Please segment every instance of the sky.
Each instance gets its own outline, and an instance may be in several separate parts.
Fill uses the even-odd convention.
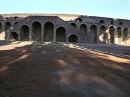
[[[0,0],[0,14],[17,13],[54,13],[61,14],[59,13],[66,14],[76,14],[92,16],[110,17],[115,18],[130,19],[130,0]]]

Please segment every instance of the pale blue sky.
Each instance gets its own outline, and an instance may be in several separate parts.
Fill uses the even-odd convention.
[[[121,18],[130,19],[130,0],[0,0],[0,13],[56,13],[73,14],[79,14],[93,16],[102,16],[106,17]]]

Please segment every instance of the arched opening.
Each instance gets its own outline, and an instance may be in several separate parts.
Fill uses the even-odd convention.
[[[10,29],[11,25],[11,23],[10,22],[6,22],[5,25],[5,31],[8,31]]]
[[[0,23],[0,34],[2,31],[2,23]]]
[[[97,43],[97,26],[95,25],[91,25],[90,30],[91,37],[92,43]]]
[[[57,27],[56,34],[56,42],[66,42],[66,29],[63,27],[59,27],[58,29]]]
[[[123,26],[123,22],[119,22],[119,25],[122,26]]]
[[[128,38],[128,28],[126,26],[123,31],[123,41],[126,41]]]
[[[115,34],[115,30],[114,26],[110,26],[109,29],[110,39],[110,43],[114,44],[115,43],[114,38]]]
[[[49,22],[46,22],[44,26],[44,41],[50,42],[48,41],[53,41],[54,31],[54,27],[53,23]]]
[[[112,19],[110,22],[111,25],[114,25],[114,21]]]
[[[87,36],[87,26],[84,24],[83,23],[80,27],[80,31],[81,31],[83,35]]]
[[[12,41],[17,41],[18,39],[18,34],[15,32],[11,32],[10,35],[9,39]]]
[[[100,20],[100,23],[104,24],[106,22],[104,20]]]
[[[120,38],[121,38],[122,34],[122,29],[123,28],[119,27],[117,29],[117,37]]]
[[[68,42],[78,42],[78,36],[76,35],[71,35],[70,37],[69,35]]]
[[[29,39],[29,27],[27,25],[23,25],[22,27],[21,25],[20,34],[20,39],[23,41],[28,41]]]
[[[117,28],[117,32],[118,44],[121,44],[122,30],[122,29],[123,28],[119,27]]]
[[[32,25],[32,40],[36,41],[40,41],[41,39],[41,23],[36,21],[37,22],[33,22]]]
[[[19,22],[15,22],[14,25],[15,25]]]
[[[82,19],[81,18],[77,18],[76,21],[78,22],[82,22]]]
[[[77,27],[75,23],[71,23],[69,24],[76,28]]]
[[[100,28],[99,40],[104,43],[105,43],[109,42],[107,41],[108,39],[108,34],[106,32],[107,27],[104,25],[103,24]]]

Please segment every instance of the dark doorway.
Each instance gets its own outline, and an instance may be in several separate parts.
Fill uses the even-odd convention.
[[[90,28],[90,31],[92,43],[97,43],[97,26],[96,25],[92,25]]]
[[[54,33],[54,27],[53,23],[49,22],[46,22],[44,26],[44,41],[51,42],[49,41],[53,41]]]
[[[104,25],[103,24],[100,28],[99,40],[104,43],[106,43],[108,39],[108,34],[106,32],[107,27]]]
[[[71,35],[70,37],[69,35],[68,42],[78,42],[78,36],[76,35]]]
[[[118,44],[121,44],[122,30],[122,29],[123,28],[119,27],[117,28],[117,32]]]
[[[37,41],[41,41],[41,23],[36,21],[37,22],[33,22],[32,27],[32,40]]]
[[[10,22],[6,22],[5,25],[5,31],[8,31],[10,29],[11,25],[11,23]]]
[[[10,35],[10,37],[9,37],[11,41],[17,41],[18,39],[18,34],[15,32],[11,32]]]
[[[126,41],[128,38],[128,28],[126,26],[123,31],[123,41]]]
[[[84,24],[83,23],[80,27],[80,31],[81,31],[83,35],[87,36],[87,26]]]
[[[29,27],[27,25],[23,25],[22,27],[21,25],[20,34],[20,39],[23,41],[28,41],[29,39]]]
[[[77,27],[75,23],[71,23],[69,24],[76,28]]]
[[[58,29],[57,27],[56,34],[56,42],[66,42],[66,29],[63,27],[59,27]]]
[[[110,26],[109,29],[110,39],[110,43],[114,44],[115,42],[114,38],[115,34],[115,30],[114,26]]]

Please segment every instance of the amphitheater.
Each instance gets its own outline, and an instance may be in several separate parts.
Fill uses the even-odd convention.
[[[98,43],[100,44],[105,43],[114,44],[125,45],[129,45],[130,43],[130,20],[122,19],[117,19],[104,17],[88,16],[83,15],[67,14],[1,14],[0,17],[0,34],[1,40],[15,41],[32,41],[51,42],[69,42],[88,43]]]

